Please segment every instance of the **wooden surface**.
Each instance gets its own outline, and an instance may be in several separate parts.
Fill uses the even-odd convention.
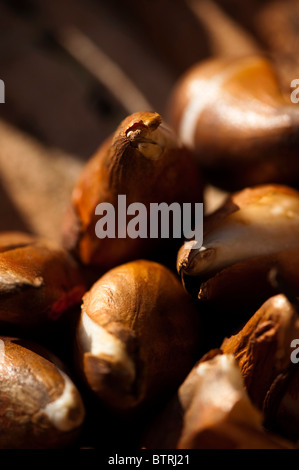
[[[83,164],[126,115],[145,106],[165,115],[167,107],[167,100],[173,85],[181,74],[195,62],[219,54],[240,54],[262,50],[275,60],[284,88],[288,90],[290,80],[299,76],[298,41],[299,10],[298,1],[214,0],[129,0],[125,2],[96,0],[3,0],[0,4],[0,77],[5,83],[5,104],[0,104],[0,230],[19,229],[59,239],[61,222],[73,184]],[[214,208],[214,200],[208,205]]]

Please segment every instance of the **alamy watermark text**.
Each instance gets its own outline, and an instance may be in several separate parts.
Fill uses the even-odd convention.
[[[169,205],[165,202],[157,203],[150,203],[149,207],[140,202],[133,202],[127,206],[126,195],[118,195],[118,201],[116,209],[112,203],[104,202],[97,205],[95,211],[95,215],[101,216],[95,226],[95,232],[97,237],[101,239],[106,238],[124,238],[128,237],[133,239],[140,238],[184,238],[189,240],[193,239],[197,242],[191,248],[200,248],[203,242],[203,203],[181,203],[174,202]]]

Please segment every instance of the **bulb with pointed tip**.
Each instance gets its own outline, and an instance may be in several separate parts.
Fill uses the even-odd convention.
[[[278,185],[262,185],[231,194],[225,202],[218,210],[206,217],[204,225],[203,245],[198,249],[192,249],[189,241],[180,248],[177,259],[177,269],[186,288],[202,301],[206,301],[216,307],[216,311],[226,311],[237,312],[240,317],[243,311],[252,308],[256,309],[260,303],[275,293],[282,286],[277,286],[271,280],[271,271],[276,270],[281,278],[285,279],[295,293],[299,291],[299,278],[295,267],[299,257],[299,192],[289,187]]]
[[[141,257],[158,259],[161,253],[167,253],[171,247],[177,246],[177,240],[168,239],[144,237],[130,238],[126,233],[126,227],[118,223],[118,195],[126,195],[126,208],[132,203],[139,202],[145,206],[148,214],[151,203],[193,203],[202,201],[203,185],[193,153],[181,144],[174,133],[162,120],[161,116],[154,112],[137,112],[125,118],[120,124],[113,135],[106,140],[84,167],[72,194],[70,211],[65,220],[63,231],[63,245],[70,250],[86,265],[99,267],[103,272],[119,264]],[[95,232],[95,226],[100,217],[94,213],[99,203],[111,203],[115,210],[115,238],[98,238]],[[125,233],[119,236],[119,228]],[[147,219],[147,232],[149,232]]]

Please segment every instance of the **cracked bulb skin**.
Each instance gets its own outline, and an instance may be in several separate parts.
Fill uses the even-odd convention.
[[[186,288],[192,295],[215,310],[233,316],[241,317],[242,312],[253,314],[268,297],[277,293],[280,287],[271,282],[271,271],[276,270],[288,282],[294,291],[298,293],[299,281],[296,265],[299,257],[299,193],[295,189],[280,185],[261,185],[232,193],[218,210],[206,217],[204,224],[203,246],[199,249],[191,249],[189,243],[182,245],[177,255],[177,269]]]
[[[57,366],[55,356],[39,345],[19,338],[0,336],[1,351],[0,362],[0,449],[51,449],[68,448],[75,444],[80,434],[85,417],[85,408],[78,389],[66,373],[60,368],[61,364],[57,358]]]
[[[1,232],[0,237],[0,324],[4,327],[18,328],[18,334],[32,332],[40,333],[58,322],[70,308],[80,304],[82,296],[86,290],[85,284],[77,262],[69,253],[58,244],[46,239],[20,232]]]
[[[212,58],[194,65],[179,79],[170,96],[167,115],[168,122],[175,130],[184,144],[194,150],[206,180],[228,191],[236,191],[248,186],[273,183],[299,187],[299,165],[297,156],[299,147],[299,108],[280,89],[278,78],[271,62],[263,56],[254,55],[240,58]]]
[[[118,215],[117,211],[118,195],[125,195],[127,207],[132,203],[139,202],[145,205],[149,214],[149,203],[166,203],[203,202],[203,185],[195,157],[189,149],[181,145],[174,133],[162,120],[161,116],[154,112],[138,112],[126,117],[120,124],[113,135],[106,139],[84,167],[73,190],[69,210],[66,215],[62,231],[63,245],[74,254],[84,265],[97,267],[101,273],[120,264],[139,258],[150,258],[158,261],[157,257],[162,255],[166,257],[178,244],[176,239],[165,239],[117,237],[99,239],[94,230],[99,217],[95,213],[96,205],[105,202],[114,205],[116,217],[116,235],[118,231]]]
[[[103,275],[83,297],[82,310],[76,333],[76,363],[85,382],[103,404],[117,413],[134,416],[138,410],[142,412],[155,403],[160,401],[173,392],[189,371],[197,359],[200,349],[201,332],[198,312],[175,274],[163,265],[148,260],[137,260],[114,268]]]

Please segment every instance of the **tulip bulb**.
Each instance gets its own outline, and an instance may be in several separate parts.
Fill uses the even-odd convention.
[[[83,264],[97,267],[103,272],[115,266],[139,257],[153,258],[157,259],[161,253],[169,252],[171,247],[177,246],[178,240],[144,237],[130,238],[126,232],[126,227],[121,227],[118,215],[118,195],[126,195],[126,205],[137,202],[144,205],[148,213],[150,203],[193,203],[202,201],[202,183],[195,158],[191,151],[181,145],[175,134],[163,121],[159,113],[149,112],[138,112],[124,119],[111,137],[106,140],[85,166],[72,192],[70,210],[65,219],[63,230],[63,245],[78,257]],[[116,236],[101,238],[97,235],[95,228],[99,218],[95,208],[102,203],[109,203],[115,208]],[[125,233],[119,236],[119,227]]]
[[[245,189],[230,195],[223,205],[215,212],[206,217],[204,224],[203,245],[198,249],[190,248],[190,242],[185,243],[178,252],[177,267],[185,287],[201,300],[214,303],[222,309],[231,308],[234,312],[237,308],[240,313],[252,305],[257,306],[269,296],[277,292],[278,287],[271,282],[271,270],[274,269],[290,283],[294,292],[298,292],[299,278],[293,265],[299,256],[299,193],[294,189],[279,185],[264,185]]]
[[[270,183],[298,185],[299,164],[297,156],[299,143],[299,108],[281,91],[276,73],[270,61],[262,56],[255,55],[238,58],[215,58],[196,64],[179,79],[169,99],[168,121],[176,131],[183,143],[195,151],[203,172],[212,183],[229,191],[239,190],[246,186]]]
[[[159,263],[143,260],[136,260],[114,268],[103,275],[83,297],[82,311],[76,334],[77,354],[80,372],[88,386],[102,402],[117,412],[132,412],[162,399],[174,390],[189,371],[197,358],[201,337],[198,312],[174,273]]]

